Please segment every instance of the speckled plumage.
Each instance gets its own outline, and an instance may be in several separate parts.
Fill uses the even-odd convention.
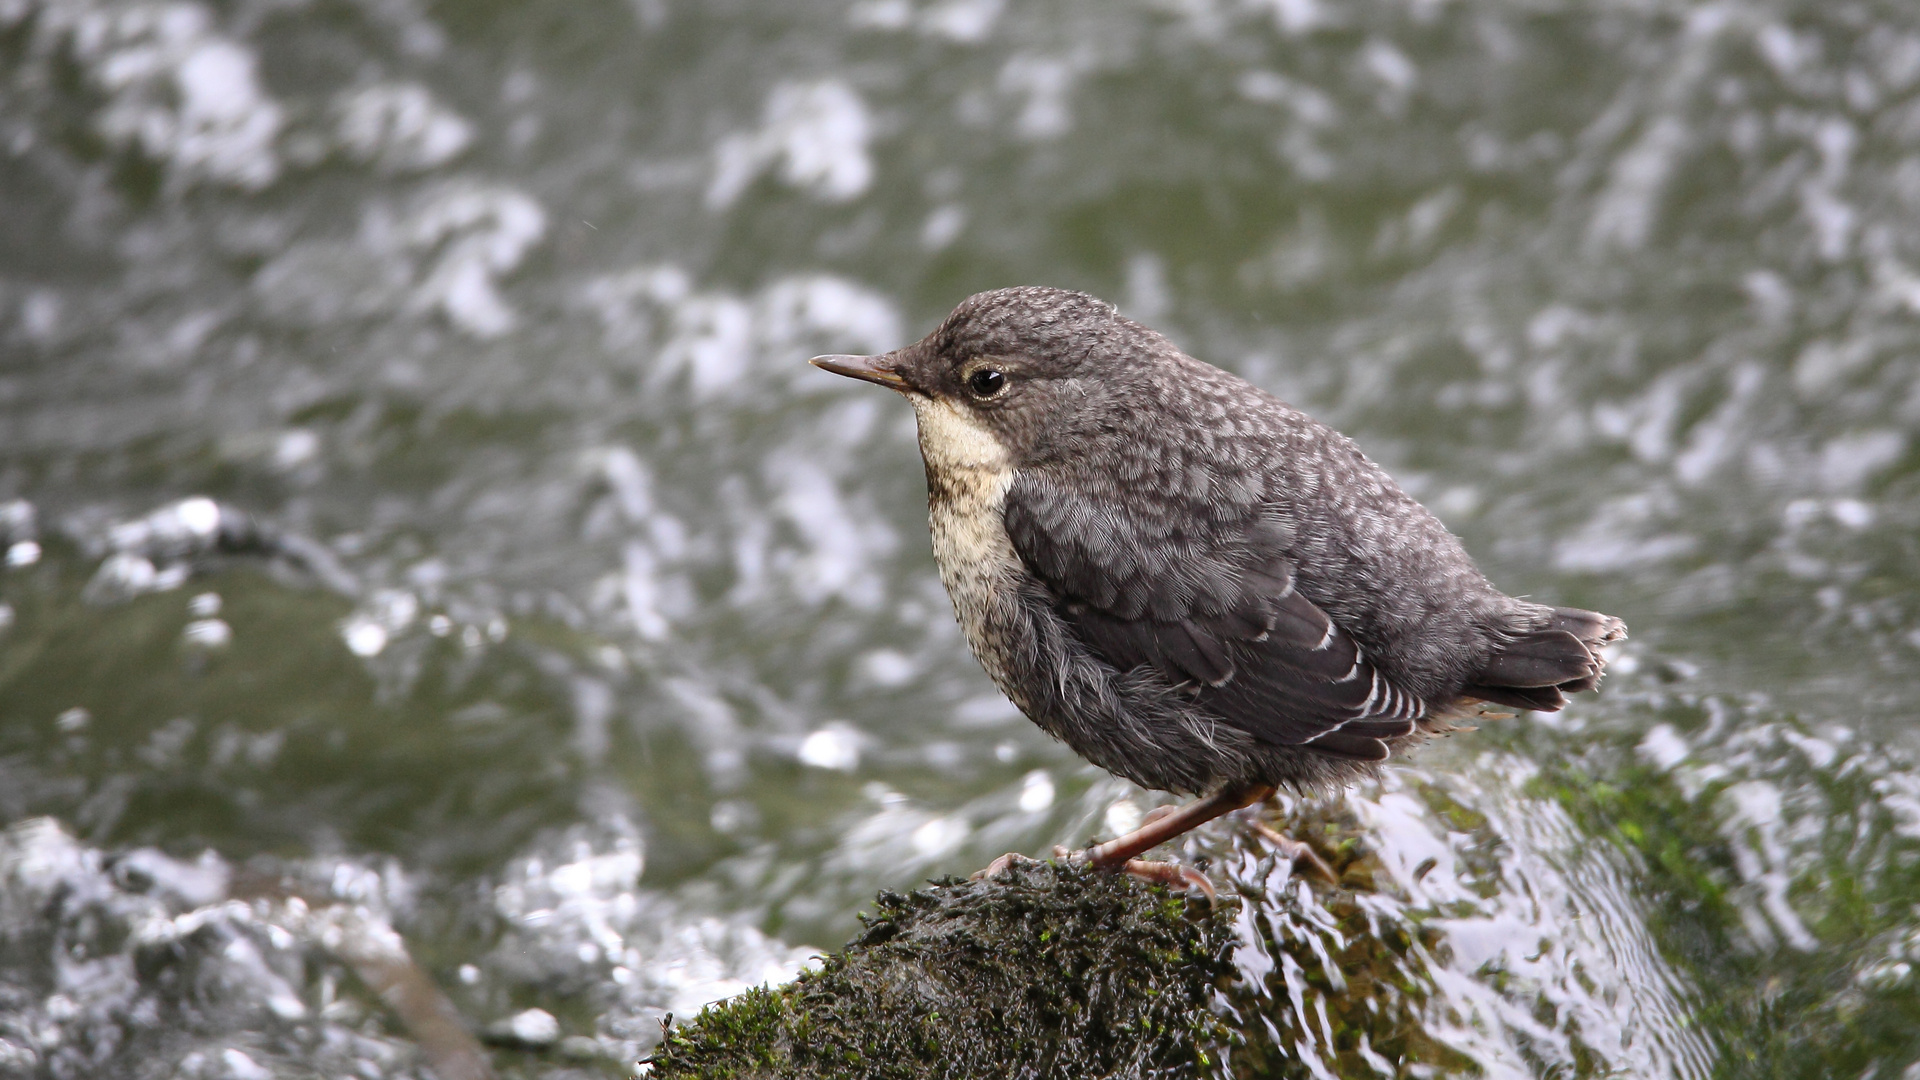
[[[1238,377],[1186,356],[1163,337],[1086,294],[1026,286],[969,297],[926,339],[880,358],[860,358],[870,378],[904,392],[918,415],[936,559],[969,642],[994,682],[1035,722],[1099,766],[1148,787],[1193,793],[1231,784],[1313,784],[1357,777],[1388,756],[1390,746],[1442,729],[1478,701],[1545,710],[1563,706],[1564,692],[1595,688],[1605,665],[1598,646],[1625,635],[1619,619],[1508,598],[1487,581],[1451,534],[1343,436]],[[990,395],[968,386],[983,368],[1002,376]]]

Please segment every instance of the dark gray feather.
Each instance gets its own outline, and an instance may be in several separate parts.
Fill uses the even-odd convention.
[[[1196,705],[1265,743],[1299,745],[1371,761],[1373,739],[1406,735],[1427,709],[1415,694],[1393,684],[1369,661],[1355,641],[1294,586],[1294,569],[1281,548],[1291,533],[1268,523],[1259,506],[1249,506],[1239,520],[1214,520],[1175,539],[1149,575],[1140,573],[1140,545],[1112,539],[1144,530],[1133,506],[1100,503],[1034,469],[1018,477],[1007,494],[1005,521],[1016,552],[1058,600],[1060,613],[1094,655],[1121,671],[1147,666],[1175,685],[1188,687]],[[1371,725],[1352,740],[1325,741],[1326,736],[1360,722]]]

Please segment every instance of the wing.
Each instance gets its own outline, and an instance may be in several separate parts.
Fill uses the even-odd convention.
[[[1058,599],[1059,611],[1093,653],[1121,671],[1149,665],[1227,722],[1268,743],[1311,746],[1325,752],[1366,760],[1384,760],[1388,752],[1382,739],[1408,734],[1426,711],[1424,703],[1389,682],[1351,637],[1297,589],[1293,565],[1283,556],[1291,534],[1254,507],[1242,522],[1222,522],[1187,516],[1184,527],[1129,506],[1082,496],[1039,475],[1023,471],[1008,492],[1004,519],[1015,550]]]

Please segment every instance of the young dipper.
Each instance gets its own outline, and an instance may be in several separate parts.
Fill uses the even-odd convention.
[[[1270,796],[1278,785],[1310,789],[1370,775],[1395,747],[1443,731],[1487,705],[1558,711],[1570,692],[1596,689],[1607,662],[1600,647],[1626,635],[1619,618],[1514,599],[1489,584],[1451,533],[1342,435],[1240,378],[1188,356],[1163,337],[1086,293],[1023,286],[972,295],[923,340],[882,356],[822,355],[813,365],[900,391],[914,407],[927,480],[934,556],[967,639],[990,678],[1031,720],[1096,765],[1145,787],[1205,796],[1073,858],[1172,880],[1194,877],[1134,856],[1203,822]]]

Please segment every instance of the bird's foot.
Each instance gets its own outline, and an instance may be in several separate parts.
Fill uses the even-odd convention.
[[[1290,859],[1294,867],[1301,867],[1304,863],[1304,868],[1330,884],[1337,883],[1337,876],[1328,864],[1306,843],[1286,836],[1261,821],[1255,820],[1249,823],[1250,830]]]
[[[1056,857],[1070,862],[1102,869],[1123,872],[1149,883],[1196,890],[1205,894],[1210,904],[1217,899],[1216,891],[1207,877],[1196,869],[1171,862],[1132,858],[1120,863],[1101,863],[1095,859],[1093,849],[1075,851],[1056,845],[1052,851]]]
[[[970,880],[987,880],[1004,876],[1014,865],[1034,861],[1017,852],[1008,852],[995,859],[986,867],[970,876]]]
[[[1207,877],[1195,868],[1170,862],[1153,861],[1137,858],[1128,861],[1119,868],[1124,872],[1149,883],[1198,890],[1205,895],[1210,905],[1217,900],[1216,891]]]

